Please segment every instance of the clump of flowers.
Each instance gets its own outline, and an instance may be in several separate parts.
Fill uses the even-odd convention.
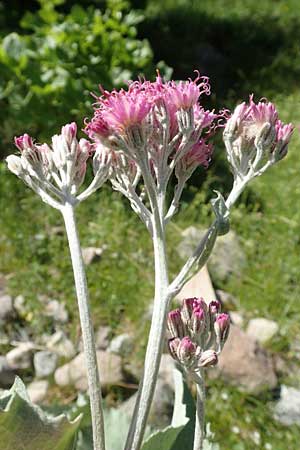
[[[11,155],[7,157],[8,168],[37,193],[40,195],[45,202],[58,209],[63,206],[66,200],[81,201],[97,189],[106,181],[109,169],[110,157],[106,149],[100,145],[92,145],[88,140],[84,139],[77,140],[77,125],[73,122],[62,127],[61,133],[53,136],[51,147],[47,144],[38,144],[27,134],[15,138],[15,144],[21,155]],[[94,180],[88,189],[75,200],[78,190],[82,184],[85,177],[87,165],[87,160],[93,155]]]
[[[284,124],[279,120],[277,111],[274,105],[267,101],[261,101],[256,104],[253,100],[253,94],[249,99],[249,103],[244,102],[236,107],[232,115],[228,121],[224,130],[224,140],[226,145],[227,155],[231,168],[235,177],[244,178],[256,176],[264,172],[267,168],[281,159],[286,155],[289,142],[294,128],[292,124]]]
[[[228,314],[220,312],[221,308],[221,304],[217,301],[213,301],[208,304],[201,298],[188,298],[183,300],[182,307],[169,312],[168,317],[168,327],[171,337],[168,342],[169,350],[173,358],[182,365],[187,372],[197,374],[201,368],[216,365],[218,361],[218,357],[225,343],[229,333],[230,323],[230,319]]]

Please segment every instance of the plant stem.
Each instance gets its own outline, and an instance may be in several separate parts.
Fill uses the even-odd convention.
[[[69,245],[74,275],[75,284],[78,303],[81,326],[84,352],[86,361],[92,422],[93,434],[93,450],[105,450],[104,423],[103,415],[101,390],[94,337],[93,327],[90,314],[89,299],[85,271],[76,223],[74,211],[74,206],[67,202],[61,209],[64,218]]]
[[[205,388],[203,376],[203,370],[201,375],[198,379],[196,384],[197,388],[196,412],[195,424],[194,443],[193,450],[202,450],[203,448],[204,435],[205,411]]]
[[[154,213],[153,228],[153,238],[155,269],[155,291],[154,306],[151,325],[145,359],[144,372],[140,384],[138,397],[127,439],[125,450],[140,450],[144,434],[154,392],[158,375],[165,335],[167,310],[169,301],[167,289],[169,284],[168,279],[167,261],[166,257],[165,246],[164,226],[162,222],[162,216],[158,210],[161,209],[157,203],[157,209]]]

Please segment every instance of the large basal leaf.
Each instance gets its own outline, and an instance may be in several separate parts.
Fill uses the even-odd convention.
[[[74,421],[70,422],[64,414],[56,417],[47,415],[39,407],[32,404],[27,394],[25,384],[17,377],[12,387],[9,391],[5,391],[0,398],[0,450],[74,450],[77,432],[81,420],[81,416],[77,417]]]
[[[187,415],[188,408],[186,403],[187,399],[186,396],[188,391],[186,387],[183,382],[181,373],[176,369],[174,370],[175,392],[175,397],[174,410],[172,422],[172,425],[162,430],[152,434],[145,442],[141,450],[173,450],[173,446],[177,439],[179,435],[183,430],[189,421],[189,417]]]

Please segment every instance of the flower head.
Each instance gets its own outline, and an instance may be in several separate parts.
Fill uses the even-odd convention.
[[[15,138],[15,144],[21,154],[20,156],[10,155],[7,159],[8,168],[19,177],[43,198],[43,200],[52,206],[58,208],[65,203],[66,199],[70,200],[74,196],[84,180],[88,158],[93,154],[93,145],[85,139],[78,141],[76,137],[77,131],[77,125],[73,122],[62,127],[61,133],[52,137],[52,145],[42,144],[38,144],[27,134]],[[93,182],[93,188],[99,187],[100,180],[103,183],[103,178],[98,173]],[[106,164],[102,161],[102,166],[98,165],[98,171],[104,175],[104,167]],[[96,149],[96,158],[98,157],[98,153]],[[105,169],[106,177],[108,171]]]
[[[253,100],[253,95],[251,95],[248,104],[244,102],[236,107],[232,115],[228,120],[224,130],[224,138],[227,152],[227,156],[233,170],[235,176],[243,177],[252,171],[254,176],[260,175],[269,165],[273,164],[286,155],[287,151],[287,147],[293,130],[292,124],[285,125],[279,120],[277,111],[273,103],[266,101],[261,101],[256,104]]]
[[[208,306],[203,298],[194,298],[183,299],[182,307],[170,312],[168,316],[168,327],[172,337],[168,343],[171,356],[182,364],[187,371],[195,372],[202,367],[207,367],[216,365],[218,361],[218,355],[221,351],[229,333],[230,320],[228,314],[220,313],[221,306],[218,301],[211,301]]]

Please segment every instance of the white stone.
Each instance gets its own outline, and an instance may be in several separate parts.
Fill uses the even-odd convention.
[[[55,353],[59,356],[69,360],[73,358],[74,357],[76,353],[75,348],[71,340],[67,338],[67,337],[64,332],[60,330],[55,333],[47,339],[46,344],[47,348]]]
[[[18,295],[14,300],[14,307],[18,314],[19,314],[22,316],[27,313],[26,312],[25,299],[23,295]]]
[[[87,247],[82,249],[82,254],[85,265],[88,265],[100,259],[102,254],[104,250],[104,248],[91,247]]]
[[[230,311],[230,318],[232,323],[240,327],[240,328],[243,327],[244,321],[244,319],[242,315],[237,311]]]
[[[121,356],[127,356],[132,352],[133,348],[133,336],[127,333],[126,333],[119,335],[112,339],[109,345],[108,350],[112,352]]]
[[[195,274],[184,286],[175,298],[181,302],[184,298],[196,297],[202,297],[208,302],[216,299],[216,295],[214,290],[210,276],[206,264],[202,269]]]
[[[58,358],[56,353],[49,351],[40,351],[36,353],[35,352],[33,360],[36,378],[44,378],[49,376],[54,373],[55,370],[57,366],[57,362]]]
[[[275,406],[274,411],[274,417],[280,422],[285,425],[289,426],[295,424],[300,425],[300,390],[283,385],[282,384],[281,389],[280,399]]]
[[[173,371],[176,366],[175,363],[174,359],[172,358],[170,354],[163,354],[161,358],[161,361],[159,371],[159,378],[160,378],[169,386],[173,389],[174,389],[174,378]]]
[[[71,385],[82,391],[86,391],[88,387],[86,372],[85,356],[83,352],[75,357],[72,361],[58,368],[55,372],[55,382],[60,386],[66,386]],[[103,388],[113,385],[117,385],[121,382],[123,382],[122,364],[121,359],[119,356],[107,351],[97,351],[97,359],[101,375],[101,384]]]
[[[272,339],[278,332],[279,328],[278,324],[274,321],[268,319],[262,318],[254,318],[249,321],[246,331],[247,334],[261,343],[265,343]]]
[[[33,403],[40,403],[44,401],[47,395],[49,386],[49,382],[46,380],[40,380],[38,381],[34,381],[30,383],[27,387],[27,391],[30,398]]]
[[[6,356],[8,364],[10,368],[16,370],[23,369],[27,369],[31,367],[32,363],[32,353],[34,348],[34,344],[30,342],[23,342],[25,343],[20,343],[17,347],[12,350],[8,352]]]
[[[53,318],[53,320],[57,322],[64,323],[68,322],[69,315],[64,304],[56,300],[49,300],[45,307],[45,315],[46,315]]]

